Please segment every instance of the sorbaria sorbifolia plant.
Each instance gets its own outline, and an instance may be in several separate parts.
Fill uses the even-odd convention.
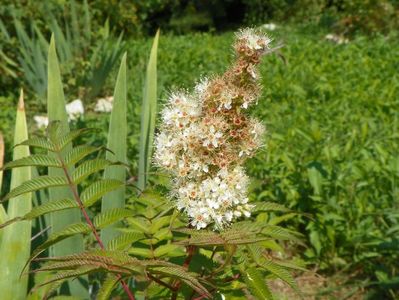
[[[172,197],[177,199],[176,207],[187,213],[191,221],[191,225],[200,229],[212,223],[217,230],[223,228],[237,218],[250,216],[253,205],[248,203],[247,188],[249,180],[242,166],[246,158],[251,157],[262,144],[264,127],[258,120],[247,115],[246,110],[257,101],[261,89],[257,67],[263,54],[269,50],[270,38],[251,29],[245,29],[238,33],[234,47],[236,59],[233,65],[220,77],[202,79],[191,93],[184,91],[172,93],[165,108],[162,113],[163,129],[156,137],[156,149],[155,158],[156,164],[170,172],[174,177],[174,186]]]
[[[40,148],[48,154],[34,154],[7,164],[6,168],[29,166],[56,168],[62,172],[36,177],[11,190],[4,200],[19,201],[14,197],[45,188],[68,187],[70,192],[65,199],[54,199],[32,209],[29,213],[8,221],[0,227],[22,220],[29,220],[57,211],[80,209],[85,221],[69,225],[60,231],[53,231],[44,243],[33,250],[30,260],[35,260],[39,267],[34,273],[46,274],[46,281],[38,282],[38,286],[50,284],[43,296],[56,295],[60,285],[72,278],[89,279],[89,283],[101,282],[100,286],[92,285],[90,297],[101,300],[119,296],[132,299],[273,299],[267,280],[279,278],[300,293],[289,269],[304,270],[298,264],[284,258],[282,241],[301,242],[297,234],[278,225],[295,214],[277,203],[261,201],[256,195],[249,196],[249,179],[243,170],[243,162],[261,146],[264,129],[260,122],[248,116],[247,109],[256,102],[261,89],[257,82],[259,77],[256,67],[265,54],[271,52],[269,38],[257,30],[245,29],[237,34],[235,44],[236,60],[222,76],[200,80],[193,92],[180,91],[172,93],[162,115],[161,130],[155,139],[155,163],[173,176],[171,191],[163,185],[163,176],[153,176],[150,185],[139,193],[132,192],[125,206],[114,207],[112,201],[124,204],[124,200],[112,195],[125,183],[110,172],[101,179],[94,174],[105,169],[123,166],[116,161],[92,156],[104,148],[76,143],[81,135],[90,133],[85,130],[66,132],[57,121],[50,123],[46,136],[26,140],[22,145]],[[86,250],[68,255],[40,257],[50,247],[73,236],[86,235]],[[148,158],[152,137],[149,124],[143,131],[142,153]],[[101,198],[113,207],[96,214],[95,206]],[[97,234],[99,230],[109,229],[109,224],[114,224],[112,235]],[[141,162],[142,170],[149,164],[144,158]],[[145,186],[146,180],[139,180],[139,189]],[[147,110],[154,114],[155,102]],[[116,88],[118,96],[126,88]],[[154,117],[142,118],[153,123]],[[149,68],[154,75],[156,68]],[[154,89],[149,95],[157,95]],[[171,205],[171,196],[176,203]],[[125,70],[125,59],[121,68]]]

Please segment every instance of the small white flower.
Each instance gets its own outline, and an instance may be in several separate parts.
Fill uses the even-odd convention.
[[[99,112],[103,112],[108,113],[112,111],[113,105],[113,97],[104,97],[106,98],[101,98],[97,100],[94,110],[94,111]]]
[[[68,115],[68,120],[71,121],[77,120],[78,118],[84,114],[84,109],[82,101],[79,99],[77,99],[71,102],[66,105],[66,111]]]
[[[34,121],[35,121],[37,126],[39,129],[46,128],[48,126],[49,122],[48,117],[46,116],[40,116],[36,115],[35,117],[34,115]]]

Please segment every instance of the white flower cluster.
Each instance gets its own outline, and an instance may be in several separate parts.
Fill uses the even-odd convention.
[[[212,223],[217,230],[227,226],[237,218],[250,216],[253,205],[248,204],[247,188],[249,180],[242,166],[245,159],[253,155],[262,144],[264,129],[263,125],[255,119],[246,116],[245,109],[258,98],[260,89],[257,84],[256,67],[270,42],[269,38],[251,29],[246,29],[239,32],[234,47],[238,56],[235,64],[220,77],[209,79],[203,79],[195,86],[193,94],[184,91],[172,93],[162,113],[162,127],[155,139],[155,151],[154,158],[155,164],[169,172],[173,177],[174,188],[171,194],[176,201],[177,208],[186,212],[190,219],[190,225],[199,229],[204,228]]]

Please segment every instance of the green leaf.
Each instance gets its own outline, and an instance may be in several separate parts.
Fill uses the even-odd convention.
[[[124,185],[124,183],[118,180],[110,179],[102,179],[93,183],[84,190],[81,194],[81,199],[83,203],[86,207],[88,207],[94,204],[98,200],[106,194],[119,188]]]
[[[109,275],[108,275],[105,280],[102,284],[101,287],[98,292],[96,299],[99,300],[107,300],[111,299],[111,295],[113,290],[114,290],[117,285],[119,281],[119,278],[115,276]]]
[[[126,162],[127,158],[127,90],[126,67],[126,52],[122,58],[118,74],[114,92],[114,100],[110,120],[108,135],[107,148],[113,152],[106,152],[106,159],[113,161]],[[119,188],[104,196],[102,200],[101,209],[103,213],[111,209],[118,208],[123,208],[125,205],[125,186],[120,186]],[[118,180],[122,182],[126,182],[126,167],[119,165],[115,165],[106,167],[103,179],[111,179]],[[117,230],[114,228],[120,225],[119,224],[115,224],[103,229],[101,232],[101,237],[105,244],[109,244],[107,243],[118,234]]]
[[[321,173],[314,167],[310,167],[312,168],[308,168],[308,175],[309,181],[314,190],[314,194],[316,195],[320,195],[322,191],[322,178],[323,180]]]
[[[138,184],[138,188],[143,191],[146,185],[152,152],[152,147],[154,134],[157,102],[157,55],[159,35],[159,31],[158,29],[154,39],[147,68],[143,99],[141,111],[141,127],[139,149],[139,165]]]
[[[0,245],[0,269],[2,273],[0,284],[0,288],[5,299],[22,300],[26,299],[28,284],[28,276],[20,276],[28,257],[29,259],[31,240],[31,222],[23,221],[12,225],[2,230],[2,241]],[[17,218],[30,211],[32,204],[32,196],[29,194],[23,194],[15,193],[11,202],[8,204],[7,215],[9,219]],[[15,124],[14,139],[14,144],[17,144],[27,139],[28,135],[23,97],[22,90],[18,106]],[[32,175],[31,167],[25,167],[12,170],[11,177],[11,188],[14,190],[23,183],[30,180]],[[23,147],[14,148],[13,155],[14,160],[29,156],[29,146],[21,146]]]
[[[60,162],[55,158],[47,155],[36,154],[38,155],[30,155],[30,156],[15,160],[6,164],[3,169],[8,169],[20,167],[33,166],[44,166],[55,167],[60,168],[61,166]]]
[[[85,234],[91,232],[91,229],[89,225],[84,223],[77,223],[68,226],[62,230],[57,232],[52,233],[49,237],[43,244],[36,248],[31,256],[31,260],[35,258],[41,253],[47,249],[51,246],[71,236],[79,234]]]
[[[52,36],[49,47],[48,56],[48,83],[47,106],[49,121],[51,125],[53,121],[61,122],[62,134],[66,134],[69,132],[68,117],[66,112],[63,88],[59,66],[56,51],[54,36]],[[70,210],[55,212],[50,214],[50,224],[52,233],[63,229],[70,224],[76,223],[80,221],[81,215],[79,209],[70,209]],[[54,245],[50,250],[51,256],[60,256],[83,251],[84,245],[82,236],[76,235],[72,237]],[[68,187],[58,188],[49,188],[49,197],[50,201],[55,201],[63,199],[72,198],[72,193]],[[70,292],[74,295],[84,298],[88,298],[88,292],[80,280],[75,280],[68,282]],[[49,176],[64,176],[63,170],[56,168],[49,168],[48,172]],[[67,152],[71,150],[72,145],[68,144],[63,151]]]
[[[3,169],[2,169],[4,161],[4,147],[5,149],[4,143],[4,139],[2,134],[0,131],[0,190],[1,192],[2,185],[3,173]],[[0,202],[0,224],[4,223],[7,219],[7,215],[5,210],[2,204]],[[3,231],[0,230],[0,245],[1,247],[2,241]]]
[[[205,287],[199,282],[194,273],[189,272],[185,270],[185,269],[181,267],[176,265],[177,266],[158,267],[154,267],[150,269],[150,273],[161,274],[170,277],[179,279],[180,280],[187,285],[193,289],[198,293],[211,299],[212,297],[211,295]]]
[[[82,129],[80,129],[72,131],[59,138],[58,141],[57,145],[59,150],[61,150],[63,149],[74,140],[80,136],[88,132],[93,130],[94,129],[84,128]]]
[[[38,217],[51,212],[63,210],[71,208],[75,208],[78,207],[78,206],[74,200],[70,199],[65,199],[63,200],[55,201],[46,203],[42,205],[35,207],[28,213],[21,217],[18,217],[10,219],[6,222],[0,224],[0,229],[9,225],[17,221],[24,220],[31,220]]]
[[[271,273],[285,282],[301,296],[301,292],[298,287],[294,279],[290,273],[286,268],[277,264],[272,261],[267,261],[267,260],[258,265]]]
[[[161,257],[166,255],[169,257],[174,257],[185,256],[186,254],[182,247],[174,244],[165,244],[167,245],[162,245],[158,247],[154,250],[154,256],[157,257]]]
[[[101,229],[105,227],[118,221],[122,221],[125,218],[130,217],[133,215],[133,211],[127,209],[121,208],[114,208],[109,210],[108,210],[95,216],[93,222],[96,228]]]
[[[53,143],[46,138],[48,137],[35,137],[30,139],[29,139],[22,142],[16,145],[15,146],[15,147],[20,146],[28,146],[40,148],[50,151],[55,151],[55,147]]]
[[[24,182],[17,186],[13,189],[4,197],[2,201],[3,201],[28,193],[47,188],[52,187],[66,186],[68,184],[66,179],[63,177],[54,177],[45,175],[47,176],[42,176],[28,180]]]
[[[241,272],[244,278],[245,282],[253,295],[254,296],[258,299],[266,299],[264,300],[274,299],[272,294],[265,280],[265,277],[256,269],[252,267],[250,267],[244,266],[246,267],[241,269]]]
[[[73,172],[71,176],[74,183],[77,184],[81,183],[84,180],[91,175],[101,170],[102,170],[111,164],[113,163],[108,160],[99,158],[98,159],[88,160],[79,165]]]
[[[71,199],[62,199],[64,200],[52,201],[44,204],[33,208],[31,211],[24,216],[24,219],[33,219],[45,214],[56,211],[79,207],[78,206],[75,200]]]
[[[119,235],[113,239],[109,241],[107,245],[107,249],[112,250],[123,250],[131,246],[131,244],[143,238],[144,238],[144,234],[137,232],[126,232],[128,233],[123,233]]]
[[[262,202],[260,203],[256,203],[254,210],[254,212],[264,212],[273,211],[286,212],[290,212],[291,210],[280,204],[273,202]]]
[[[102,147],[97,147],[86,145],[80,145],[74,148],[65,154],[65,164],[69,166],[72,166],[87,156],[104,148]]]

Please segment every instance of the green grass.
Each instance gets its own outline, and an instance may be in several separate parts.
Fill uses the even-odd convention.
[[[309,248],[296,250],[310,262],[315,263],[328,274],[341,269],[353,274],[356,269],[359,279],[368,279],[364,284],[379,288],[387,295],[391,294],[399,275],[395,267],[398,257],[397,249],[399,241],[396,237],[399,231],[399,112],[399,60],[399,45],[394,36],[369,39],[359,36],[348,44],[337,45],[324,40],[325,32],[314,30],[304,32],[286,27],[273,33],[276,45],[281,40],[285,45],[280,51],[282,58],[276,55],[267,56],[261,66],[264,90],[258,106],[252,111],[266,123],[269,132],[265,141],[266,147],[258,156],[248,163],[248,170],[254,180],[253,197],[281,202],[298,211],[309,213],[309,217],[299,217],[289,220],[286,225],[296,227],[304,234]],[[233,36],[230,32],[221,35],[195,34],[182,36],[161,36],[159,43],[158,72],[158,95],[163,101],[174,87],[191,88],[195,80],[202,76],[222,72],[231,60],[232,51],[230,47]],[[130,145],[128,155],[130,162],[137,167],[140,108],[145,71],[151,40],[130,40],[128,44],[128,133]],[[107,121],[90,112],[85,118],[85,126],[102,128],[106,139]],[[7,104],[0,116],[3,128],[8,128],[7,109]],[[69,101],[77,97],[66,94]],[[116,76],[111,76],[112,82]]]

